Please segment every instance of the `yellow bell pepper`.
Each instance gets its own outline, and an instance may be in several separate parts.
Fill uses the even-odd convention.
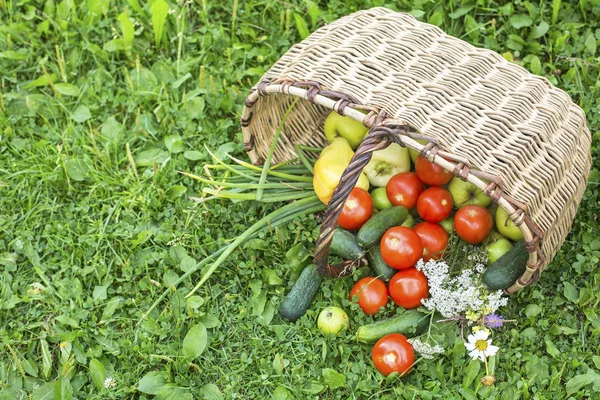
[[[329,146],[323,149],[319,158],[314,166],[313,187],[317,196],[324,204],[328,204],[330,200],[334,190],[338,184],[344,171],[348,165],[354,153],[346,139],[340,137],[333,139]],[[365,174],[362,172],[355,187],[369,190],[369,180]]]

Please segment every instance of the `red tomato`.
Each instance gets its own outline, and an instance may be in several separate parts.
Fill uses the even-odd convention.
[[[380,249],[383,260],[392,268],[400,270],[406,269],[411,267],[423,256],[423,244],[421,239],[416,232],[409,228],[401,226],[396,226],[387,230],[380,241]]]
[[[338,224],[343,228],[349,230],[359,230],[365,222],[373,215],[373,202],[371,197],[368,192],[360,188],[353,188],[345,202],[341,213],[338,220]]]
[[[419,214],[425,221],[432,222],[440,222],[447,218],[451,213],[453,209],[453,204],[452,197],[449,191],[443,188],[436,186],[429,188],[422,192],[417,201],[417,210]]]
[[[389,291],[392,298],[396,305],[400,306],[406,309],[416,308],[422,304],[420,300],[428,297],[428,282],[424,273],[413,267],[405,270],[400,271],[393,276],[389,283]]]
[[[454,215],[454,227],[459,237],[471,244],[477,244],[482,242],[491,232],[493,225],[492,217],[487,209],[478,205],[469,205],[460,208]]]
[[[397,372],[400,374],[408,373],[411,369],[414,362],[414,349],[405,336],[401,334],[394,333],[386,336],[377,341],[372,350],[372,359],[375,366],[379,372],[385,376],[389,375],[393,372]]]
[[[398,205],[403,206],[409,209],[414,207],[420,194],[424,189],[424,183],[419,179],[415,173],[411,172],[405,172],[393,176],[388,182],[386,186],[386,193],[388,198],[393,205],[398,206]]]
[[[365,277],[356,282],[350,292],[350,300],[353,301],[353,296],[358,295],[358,304],[365,313],[369,315],[373,315],[378,312],[381,307],[387,306],[389,293],[387,288],[384,282],[377,278],[371,277]]]
[[[453,178],[453,174],[442,167],[427,160],[419,155],[418,155],[415,162],[415,166],[416,174],[420,180],[429,185],[434,186],[438,186],[443,185],[447,183]]]
[[[432,258],[438,260],[441,256],[443,251],[446,247],[448,243],[448,233],[439,223],[421,222],[414,227],[413,229],[420,237],[423,243],[424,250],[423,251],[423,259],[426,261]]]

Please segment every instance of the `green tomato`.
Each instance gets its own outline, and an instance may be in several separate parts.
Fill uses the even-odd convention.
[[[380,211],[392,207],[392,203],[389,200],[387,196],[385,187],[380,187],[375,189],[371,192],[371,196],[373,201],[374,207]]]
[[[321,331],[324,335],[336,335],[340,332],[347,329],[349,325],[349,320],[348,316],[345,311],[338,307],[333,306],[325,308],[320,312],[318,319],[318,326]]]

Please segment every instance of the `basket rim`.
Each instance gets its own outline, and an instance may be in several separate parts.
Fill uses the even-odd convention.
[[[513,222],[521,230],[529,256],[524,273],[513,285],[503,291],[507,294],[513,294],[521,289],[534,283],[538,280],[541,273],[541,266],[545,258],[540,245],[544,233],[527,217],[527,205],[516,201],[506,194],[502,188],[500,178],[494,175],[471,168],[471,162],[467,159],[462,159],[440,148],[431,150],[439,145],[422,144],[407,135],[399,135],[400,139],[404,145],[416,151],[432,162],[442,167],[461,179],[471,183],[481,190],[496,203],[507,212],[509,217]],[[280,78],[272,82],[262,81],[251,90],[245,102],[241,120],[245,147],[252,161],[256,162],[258,157],[253,147],[253,138],[247,137],[250,123],[253,114],[252,109],[261,96],[266,96],[272,94],[281,94],[299,97],[337,112],[341,115],[347,116],[361,123],[369,129],[382,125],[398,125],[411,126],[405,122],[386,116],[385,111],[373,106],[360,104],[354,101],[343,94],[321,89],[321,85],[316,82],[297,82],[293,80]],[[369,110],[368,115],[357,110]],[[330,97],[340,97],[335,100]]]

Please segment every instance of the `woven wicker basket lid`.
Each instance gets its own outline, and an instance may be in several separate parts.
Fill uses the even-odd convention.
[[[382,120],[406,124],[419,133],[436,138],[441,150],[437,156],[406,136],[403,142],[427,155],[429,159],[447,168],[457,166],[447,162],[449,153],[469,165],[468,180],[488,189],[486,193],[501,195],[499,203],[521,227],[527,240],[533,243],[526,273],[507,292],[512,293],[537,280],[541,272],[552,259],[567,236],[587,183],[591,162],[591,135],[585,123],[585,114],[564,91],[556,88],[545,78],[533,75],[520,66],[508,62],[495,52],[478,48],[446,34],[436,26],[420,22],[410,15],[381,8],[374,8],[349,15],[317,30],[282,56],[251,91],[242,115],[243,134],[246,148],[253,162],[259,163],[265,158],[282,116],[297,96],[302,98],[287,117],[274,154],[275,162],[295,158],[294,147],[296,143],[323,146],[326,142],[323,132],[323,121],[331,108],[361,121],[369,127]],[[486,187],[485,174],[498,178],[496,187]],[[372,111],[365,115],[355,110],[357,103]]]

